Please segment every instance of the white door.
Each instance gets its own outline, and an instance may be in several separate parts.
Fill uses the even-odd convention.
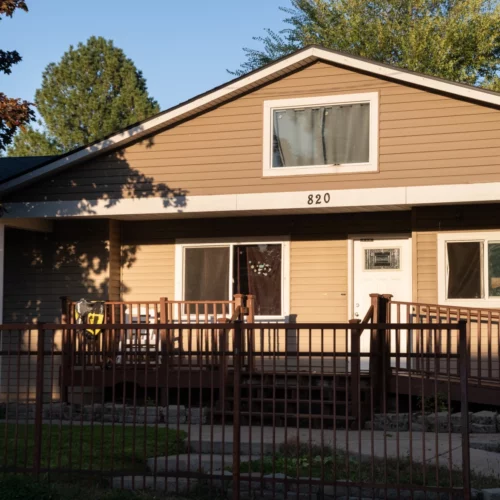
[[[412,295],[412,273],[411,238],[402,239],[378,238],[371,239],[357,239],[353,241],[353,272],[352,317],[362,320],[371,306],[370,294],[374,293],[381,294],[393,294],[393,300],[404,301],[411,301]],[[367,329],[361,337],[361,352],[368,352],[370,347],[370,334]],[[401,338],[401,345],[406,345],[405,339]]]

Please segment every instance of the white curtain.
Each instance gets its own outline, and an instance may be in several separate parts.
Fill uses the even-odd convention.
[[[369,124],[370,108],[368,103],[314,108],[279,110],[274,111],[273,167],[284,167],[339,164],[356,163],[364,163],[369,161]]]

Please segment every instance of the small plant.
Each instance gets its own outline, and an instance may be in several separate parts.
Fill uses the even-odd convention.
[[[451,410],[448,406],[448,399],[446,395],[438,392],[436,396],[429,396],[424,398],[420,397],[417,398],[417,409],[421,412],[423,408],[424,413],[445,412]]]

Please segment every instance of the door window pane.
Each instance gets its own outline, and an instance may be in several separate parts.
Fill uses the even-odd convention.
[[[482,294],[481,273],[481,252],[482,244],[479,242],[458,242],[456,243],[447,243],[448,261],[448,290],[447,297],[451,299],[456,298],[481,298]]]
[[[399,247],[394,249],[365,249],[365,270],[396,270],[400,269],[400,251]]]
[[[229,300],[229,292],[228,288],[229,278],[229,247],[202,247],[198,248],[185,248],[184,277],[184,299],[187,301],[206,301]],[[191,313],[195,312],[195,306],[189,308]]]
[[[496,297],[500,296],[500,243],[490,243],[488,246],[488,276],[489,296],[493,296]]]
[[[281,245],[261,244],[263,245],[240,245],[234,247],[233,264],[233,293],[251,294],[256,296],[256,315],[282,315],[281,294],[281,284],[282,280],[281,265],[282,258]]]
[[[328,106],[275,110],[273,114],[273,168],[305,166],[334,165],[358,163],[367,163],[369,159],[369,141],[370,103],[365,103]]]

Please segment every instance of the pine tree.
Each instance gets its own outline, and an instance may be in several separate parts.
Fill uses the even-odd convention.
[[[36,91],[35,103],[45,126],[44,133],[30,129],[16,136],[13,147],[8,151],[11,156],[38,154],[42,151],[51,153],[68,151],[83,145],[91,143],[154,114],[159,111],[158,103],[149,96],[145,79],[131,59],[127,58],[122,49],[115,47],[113,42],[100,37],[92,37],[84,44],[80,43],[75,49],[72,45],[58,63],[50,63],[43,73],[41,88]]]
[[[302,47],[313,44],[394,65],[403,68],[464,83],[484,86],[495,89],[500,87],[497,74],[500,68],[500,9],[498,0],[292,0],[292,8],[282,8],[290,15],[284,22],[289,26],[278,33],[268,30],[266,36],[254,38],[264,45],[261,50],[245,48],[246,60],[234,74],[244,74]]]

